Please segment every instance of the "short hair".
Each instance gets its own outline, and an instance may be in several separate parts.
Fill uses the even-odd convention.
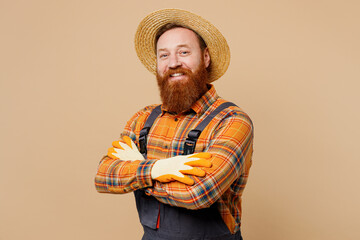
[[[208,47],[203,39],[197,32],[190,28],[186,26],[181,25],[176,23],[169,23],[167,24],[166,24],[159,29],[155,36],[155,52],[157,49],[157,43],[162,34],[163,34],[168,31],[175,28],[183,28],[188,29],[194,32],[198,39],[199,44],[201,51],[203,51]]]

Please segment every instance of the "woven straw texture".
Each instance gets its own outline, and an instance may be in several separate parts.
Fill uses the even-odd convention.
[[[135,49],[140,60],[151,73],[156,74],[156,64],[155,41],[156,34],[159,29],[166,24],[173,23],[188,27],[198,33],[204,40],[208,47],[211,59],[211,68],[208,82],[213,82],[222,76],[226,71],[230,62],[230,50],[225,38],[223,36],[218,29],[209,22],[201,17],[197,15],[187,11],[179,9],[163,9],[154,12],[145,17],[139,24],[135,37]]]

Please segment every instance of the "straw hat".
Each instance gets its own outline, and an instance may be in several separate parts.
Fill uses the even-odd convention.
[[[187,11],[179,9],[163,9],[154,12],[145,17],[139,24],[135,37],[135,49],[140,60],[151,73],[156,74],[157,70],[155,44],[155,38],[156,34],[160,28],[169,23],[173,23],[185,26],[197,32],[204,40],[208,47],[211,59],[211,65],[208,82],[213,82],[222,76],[226,71],[230,62],[230,51],[226,40],[217,28],[208,21],[197,15]]]

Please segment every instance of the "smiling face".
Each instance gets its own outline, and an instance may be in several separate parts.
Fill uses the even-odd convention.
[[[188,29],[177,27],[169,30],[162,34],[158,40],[157,45],[157,69],[158,75],[162,77],[170,70],[170,71],[178,69],[185,69],[195,73],[203,60],[205,68],[209,66],[210,62],[210,58],[209,53],[207,48],[203,51],[201,50],[198,38],[194,32]],[[170,75],[168,80],[172,82],[180,81],[184,81],[189,78],[182,73],[176,71]]]
[[[159,38],[157,44],[157,79],[160,91],[160,96],[164,106],[168,111],[178,113],[189,110],[194,103],[207,91],[207,85],[208,73],[206,69],[210,63],[210,56],[207,48],[201,49],[197,35],[191,30],[184,28],[177,27],[164,32]]]

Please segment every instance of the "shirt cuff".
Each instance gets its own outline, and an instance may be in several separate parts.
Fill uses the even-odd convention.
[[[143,160],[145,161],[141,161],[137,169],[137,173],[136,176],[138,184],[140,189],[142,188],[151,187],[153,186],[153,184],[151,176],[151,170],[153,166],[157,160]]]

